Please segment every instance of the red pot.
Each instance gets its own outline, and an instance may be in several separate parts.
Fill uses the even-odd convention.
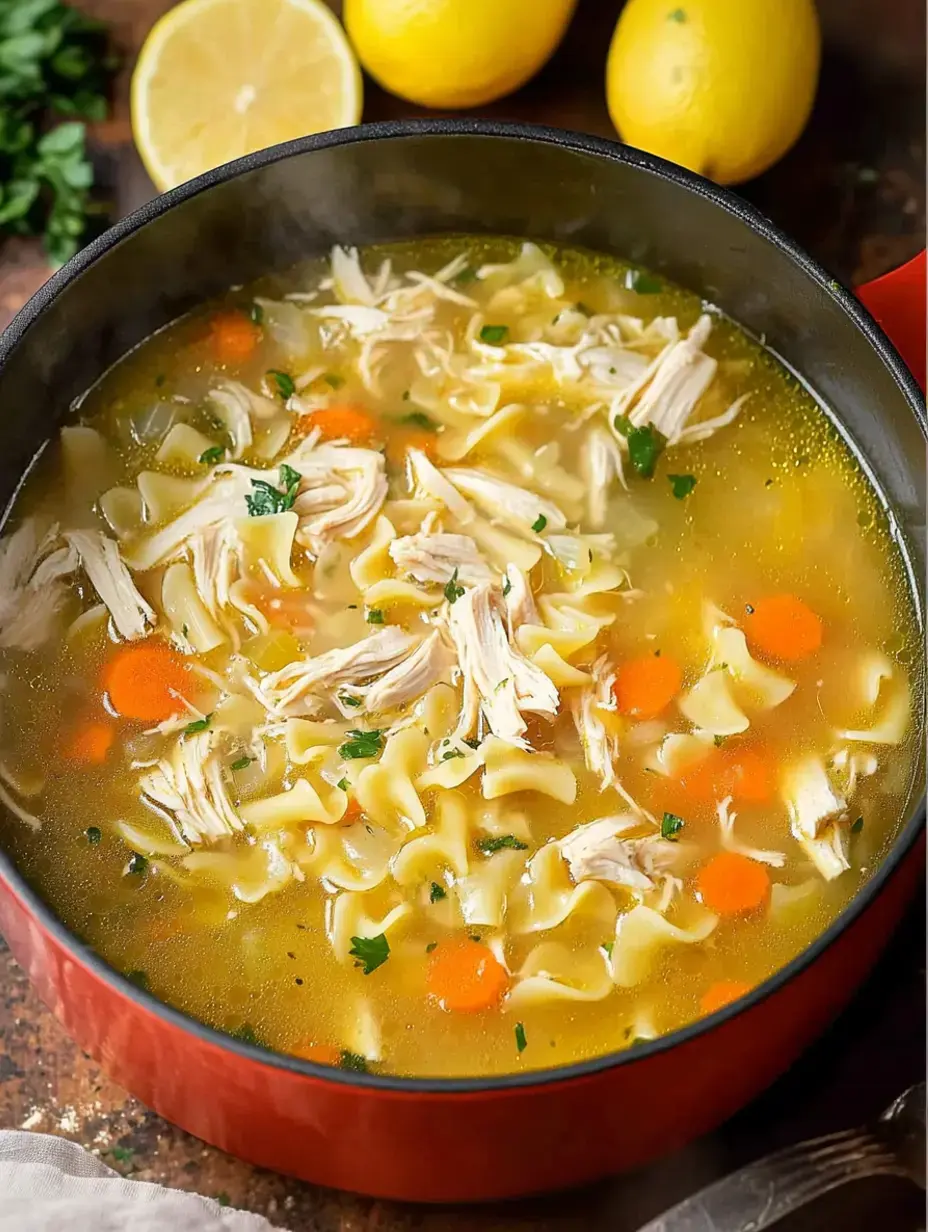
[[[8,495],[75,395],[130,346],[203,297],[337,242],[366,243],[432,232],[511,233],[572,243],[631,257],[702,293],[764,340],[821,395],[895,515],[918,609],[924,565],[906,519],[923,517],[925,410],[913,378],[870,314],[752,208],[724,191],[669,164],[615,144],[549,130],[446,121],[369,126],[301,140],[233,163],[159,198],[86,249],[39,291],[0,340],[0,400],[21,410],[7,420],[0,481]],[[734,1113],[782,1072],[846,1004],[886,944],[920,878],[924,801],[915,798],[889,857],[843,914],[815,943],[742,1002],[643,1047],[576,1065],[495,1079],[415,1080],[338,1071],[260,1050],[196,1023],[125,980],[66,930],[0,851],[0,925],[15,956],[66,1029],[115,1079],[163,1116],[237,1156],[311,1181],[393,1198],[434,1201],[499,1198],[588,1181],[672,1150]],[[913,372],[925,379],[925,254],[910,265],[860,290],[860,297],[894,336]]]

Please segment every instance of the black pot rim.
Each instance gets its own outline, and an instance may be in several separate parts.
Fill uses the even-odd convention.
[[[0,367],[59,293],[104,254],[176,205],[235,177],[285,159],[319,149],[360,142],[402,140],[406,138],[475,136],[557,145],[582,154],[624,163],[667,180],[712,203],[749,227],[792,260],[856,324],[892,374],[923,434],[928,438],[928,420],[921,391],[890,340],[859,301],[755,207],[725,189],[674,164],[618,142],[543,126],[464,119],[422,119],[373,123],[304,137],[245,156],[212,170],[144,204],[83,249],[36,291],[0,337]],[[762,1003],[817,960],[861,916],[882,891],[916,843],[926,820],[924,791],[879,868],[838,917],[810,945],[739,1001],[655,1040],[573,1064],[485,1077],[433,1078],[367,1074],[325,1066],[250,1044],[190,1017],[136,985],[77,939],[20,873],[6,853],[0,849],[0,876],[37,921],[75,960],[123,996],[178,1029],[251,1062],[349,1087],[413,1096],[493,1093],[565,1083],[645,1059],[689,1042]]]

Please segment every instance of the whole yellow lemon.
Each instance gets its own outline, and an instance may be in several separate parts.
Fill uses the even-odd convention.
[[[800,135],[814,102],[820,59],[820,30],[813,0],[629,0],[621,14],[609,51],[606,86],[610,115],[623,140],[725,184],[738,183],[759,174],[782,156]]]
[[[492,101],[517,89],[543,66],[561,41],[577,0],[344,0],[344,24],[363,67],[387,90],[417,104],[440,108],[468,108]]]

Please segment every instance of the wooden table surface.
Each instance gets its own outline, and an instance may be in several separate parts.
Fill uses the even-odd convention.
[[[0,1125],[56,1133],[82,1143],[125,1174],[203,1193],[258,1212],[293,1232],[348,1232],[457,1229],[556,1232],[585,1228],[630,1232],[672,1202],[752,1158],[808,1135],[852,1125],[873,1115],[925,1072],[925,909],[923,900],[913,908],[877,972],[824,1040],[757,1102],[714,1134],[644,1171],[568,1195],[489,1208],[413,1208],[322,1190],[244,1165],[162,1121],[106,1078],[70,1041],[35,996],[0,940]],[[878,275],[912,255],[925,243],[924,7],[920,0],[818,0],[826,41],[821,87],[812,121],[798,145],[775,169],[740,190],[796,238],[848,286]],[[619,0],[583,0],[563,46],[543,72],[519,93],[481,110],[482,115],[541,122],[612,137],[601,86],[606,51]],[[94,131],[93,148],[98,177],[121,214],[139,205],[154,193],[130,141],[126,82],[136,48],[171,0],[84,0],[78,6],[109,21],[128,60],[112,117]],[[793,1230],[912,1232],[925,1228],[923,1196],[901,1181],[866,1182],[828,1198],[782,1227]],[[19,240],[0,248],[0,325],[4,325],[48,274],[37,245]],[[366,83],[365,120],[428,114]]]

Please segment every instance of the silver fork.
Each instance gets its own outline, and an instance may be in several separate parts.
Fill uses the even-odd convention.
[[[925,1189],[925,1114],[926,1088],[924,1083],[908,1088],[871,1126],[829,1134],[782,1150],[749,1165],[706,1188],[645,1225],[638,1232],[761,1232],[797,1209],[829,1191],[851,1181],[876,1176],[892,1175],[909,1178]]]

